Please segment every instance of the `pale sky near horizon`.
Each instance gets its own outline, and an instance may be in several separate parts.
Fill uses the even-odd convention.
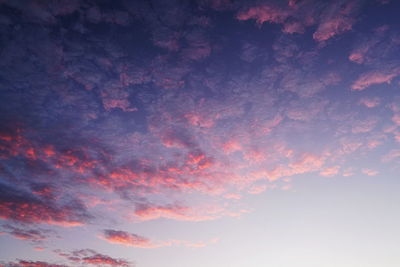
[[[400,55],[400,1],[391,0],[237,0],[149,1],[31,0],[0,0],[0,267],[63,267],[68,266],[155,267],[400,267]]]

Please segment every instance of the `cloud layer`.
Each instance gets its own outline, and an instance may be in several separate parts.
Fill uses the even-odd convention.
[[[145,237],[132,226],[175,221],[187,225],[225,219],[239,218],[261,207],[252,207],[249,200],[269,190],[294,190],[297,177],[319,176],[323,179],[359,175],[375,177],[381,173],[380,166],[364,164],[369,161],[378,162],[388,169],[394,169],[399,157],[400,131],[399,85],[400,77],[398,24],[388,22],[389,10],[397,10],[399,3],[380,1],[257,0],[247,1],[214,0],[178,1],[33,1],[29,2],[5,0],[0,2],[0,163],[0,199],[1,241],[11,238],[42,250],[46,260],[21,260],[16,255],[29,254],[18,250],[4,266],[62,266],[66,264],[103,266],[132,266],[131,261],[99,253],[102,249],[82,249],[70,246],[51,255],[47,248],[71,235],[84,235],[95,244],[101,238],[105,246],[125,245],[131,248],[202,247],[215,243],[214,235],[200,240],[196,238],[175,238],[173,230],[168,238]]]

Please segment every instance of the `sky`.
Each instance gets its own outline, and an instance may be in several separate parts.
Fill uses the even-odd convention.
[[[400,1],[392,0],[93,0],[0,0],[0,267],[63,267],[67,266],[144,267],[400,267],[400,59]]]

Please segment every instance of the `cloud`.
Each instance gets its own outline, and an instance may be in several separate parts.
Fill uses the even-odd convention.
[[[111,243],[118,244],[135,247],[144,248],[158,248],[168,246],[182,246],[194,248],[201,248],[218,241],[218,239],[213,239],[208,242],[192,242],[184,240],[157,241],[152,241],[147,238],[123,231],[106,229],[101,237],[103,239]]]
[[[176,129],[166,129],[164,133],[163,131],[161,134],[161,139],[163,144],[167,147],[190,148],[192,148],[196,146],[195,140],[193,138],[187,131],[186,129],[180,129],[174,128]]]
[[[103,103],[103,107],[108,111],[112,110],[113,109],[118,108],[126,112],[138,111],[136,110],[138,109],[131,107],[130,103],[128,99],[129,95],[129,93],[125,91],[118,85],[109,84],[110,88],[105,89],[101,93]]]
[[[151,220],[161,218],[166,218],[187,221],[200,221],[211,220],[217,218],[217,214],[200,214],[194,210],[189,207],[177,205],[166,205],[162,206],[152,205],[138,205],[135,210],[134,215],[143,220]]]
[[[295,33],[299,33],[301,34],[305,32],[305,26],[301,23],[297,21],[293,21],[295,22],[289,22],[285,23],[282,31],[285,33],[291,34]]]
[[[356,22],[354,17],[358,10],[359,9],[360,1],[338,1],[328,7],[323,13],[321,17],[321,21],[317,29],[313,35],[314,39],[319,42],[325,41],[335,36],[343,33],[352,29],[353,24]]]
[[[389,153],[391,142],[400,141],[398,110],[387,111],[395,88],[374,94],[350,97],[345,91],[345,83],[353,83],[353,90],[363,90],[374,84],[396,83],[400,36],[392,25],[367,30],[370,17],[358,16],[360,9],[368,5],[363,0],[339,1],[296,0],[240,1],[221,0],[177,1],[113,1],[107,4],[94,1],[35,1],[26,5],[19,1],[0,1],[5,12],[0,18],[0,33],[7,37],[2,44],[0,70],[3,87],[0,99],[0,174],[3,179],[0,185],[0,217],[8,227],[1,229],[4,233],[31,243],[44,242],[53,235],[40,227],[85,225],[89,231],[94,227],[103,227],[111,220],[115,223],[147,223],[151,220],[174,220],[195,222],[240,216],[251,210],[245,194],[259,194],[269,189],[289,189],[297,183],[283,183],[285,178],[305,174],[332,176],[338,173],[351,174],[341,165],[352,157],[357,158],[373,155],[389,164],[397,163],[396,152]],[[126,232],[108,229],[101,234],[106,241],[138,247],[180,246],[199,247],[209,243],[178,240],[159,241]],[[98,265],[109,257],[88,249],[66,254],[75,259],[71,265]],[[108,265],[125,263],[108,259]],[[80,234],[82,229],[77,227],[70,230]],[[354,78],[363,68],[366,72]],[[387,127],[382,134],[380,126]]]
[[[272,182],[280,178],[284,177],[288,177],[300,174],[317,171],[321,169],[325,162],[325,157],[312,154],[308,153],[304,153],[299,155],[296,160],[286,165],[280,164],[271,169],[272,170],[264,169],[259,170],[253,172],[252,175],[256,177],[261,177],[266,179]]]
[[[165,245],[167,244],[158,244],[154,243],[147,238],[134,234],[122,231],[107,229],[103,231],[103,236],[101,237],[111,243],[120,244],[124,245],[129,246],[144,248],[153,248],[160,247]]]
[[[64,204],[60,205],[56,203],[52,200],[36,196],[26,191],[15,188],[5,184],[0,184],[0,217],[7,220],[25,223],[42,223],[53,224],[63,226],[73,226],[82,225],[92,218],[91,217],[83,204],[75,200],[72,200]]]
[[[21,228],[8,224],[6,224],[1,227],[9,234],[18,239],[31,241],[31,242],[35,243],[39,243],[44,240],[48,239],[50,231],[41,229],[37,229]]]
[[[362,133],[364,133],[372,131],[378,122],[378,119],[376,118],[371,117],[364,120],[359,120],[353,123],[351,131],[355,134]]]
[[[365,89],[373,85],[381,84],[385,83],[390,84],[393,79],[400,75],[400,69],[398,68],[393,68],[393,69],[386,71],[372,71],[361,74],[357,80],[351,86],[352,90],[360,91]]]
[[[225,216],[232,217],[238,217],[242,214],[248,212],[247,210],[232,211],[220,206],[211,204],[197,207],[190,207],[174,204],[176,205],[161,205],[145,204],[141,204],[136,207],[134,214],[134,218],[138,219],[142,221],[151,220],[162,218],[184,221],[194,221],[192,222],[214,220]]]
[[[90,249],[82,249],[80,250],[75,250],[69,253],[68,252],[64,252],[60,250],[55,250],[54,252],[72,262],[75,264],[93,265],[98,266],[127,267],[134,267],[133,263],[123,259],[119,259],[115,258],[99,253],[94,250]]]
[[[393,113],[392,120],[396,125],[400,125],[400,113],[395,113],[394,115]]]
[[[338,174],[340,167],[341,166],[334,166],[330,167],[327,167],[323,169],[320,173],[321,176],[327,176],[325,177],[333,176],[337,174]]]
[[[375,170],[369,169],[363,169],[362,172],[367,175],[370,176],[376,176],[379,172]]]
[[[386,154],[382,156],[382,161],[384,162],[388,162],[395,161],[399,159],[400,159],[400,149],[393,149],[391,150]]]
[[[247,9],[242,11],[237,14],[237,19],[240,20],[244,20],[255,19],[258,24],[262,24],[265,22],[279,23],[283,23],[289,15],[290,14],[286,11],[278,8],[279,7],[274,7],[270,5],[262,5],[254,7],[247,8]]]
[[[351,30],[354,23],[354,19],[350,17],[346,17],[338,16],[340,17],[336,17],[328,19],[322,22],[317,29],[317,31],[313,34],[313,38],[317,41],[320,42],[325,41],[337,35],[347,31]]]
[[[248,191],[249,194],[260,194],[267,190],[267,185],[254,185],[250,187]]]
[[[317,28],[313,35],[313,39],[319,42],[324,42],[333,37],[344,33],[351,30],[356,21],[354,17],[359,10],[361,1],[338,1],[321,5],[316,5],[316,1],[290,1],[286,7],[277,1],[268,1],[270,3],[258,4],[248,7],[244,7],[240,9],[236,16],[237,20],[247,20],[254,19],[260,25],[266,22],[279,24],[283,25],[282,31],[287,34],[300,33],[304,33],[306,27],[317,24]]]
[[[12,262],[6,263],[2,266],[6,267],[69,267],[66,265],[54,264],[42,261],[36,261],[22,260],[18,260],[18,262]],[[1,267],[2,265],[0,263],[0,265]]]
[[[239,194],[231,193],[224,195],[224,198],[228,199],[232,199],[239,200],[243,197]]]
[[[381,99],[378,97],[364,97],[360,99],[359,103],[364,106],[368,108],[372,108],[376,107],[381,103]]]

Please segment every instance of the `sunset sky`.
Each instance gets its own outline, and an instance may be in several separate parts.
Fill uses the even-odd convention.
[[[148,267],[400,267],[400,0],[74,0],[0,0],[0,267],[63,267],[67,266]]]

